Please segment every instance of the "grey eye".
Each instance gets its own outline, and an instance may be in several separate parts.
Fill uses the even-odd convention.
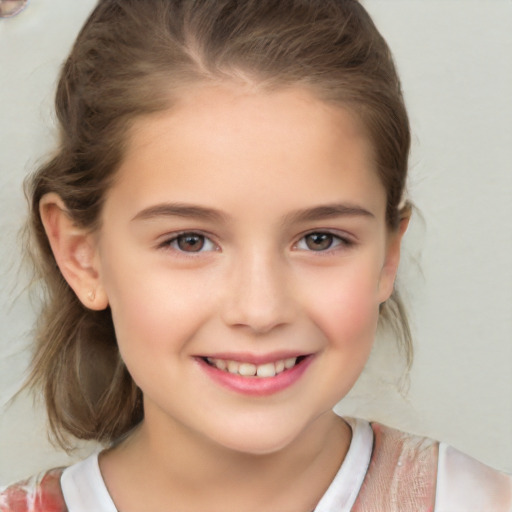
[[[0,18],[6,18],[14,16],[22,11],[28,5],[28,0],[0,0]]]

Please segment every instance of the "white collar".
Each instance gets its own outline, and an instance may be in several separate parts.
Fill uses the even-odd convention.
[[[118,512],[107,489],[99,468],[98,457],[98,452],[83,460],[65,469],[61,476],[61,486],[65,502],[69,512]]]
[[[350,512],[356,500],[369,467],[372,454],[374,437],[373,431],[370,425],[366,420],[350,418],[344,418],[352,430],[352,437],[348,452],[341,466],[334,479],[316,507],[314,512]]]
[[[349,512],[353,506],[367,472],[371,457],[373,444],[373,432],[369,422],[360,419],[344,418],[352,430],[352,437],[348,452],[337,474],[317,506],[314,512]],[[118,512],[108,491],[100,471],[97,452],[86,459],[65,469],[61,477],[61,485],[64,498],[69,512]]]

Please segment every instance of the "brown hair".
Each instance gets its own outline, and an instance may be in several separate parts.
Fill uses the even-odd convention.
[[[124,435],[143,419],[141,393],[129,375],[119,355],[110,310],[97,312],[86,309],[70,289],[57,267],[39,216],[39,201],[46,192],[59,193],[76,225],[93,230],[99,226],[102,204],[122,157],[128,129],[136,118],[167,109],[190,83],[230,80],[248,80],[264,88],[305,86],[323,100],[349,108],[362,120],[375,149],[376,166],[387,193],[387,222],[390,229],[396,229],[405,209],[400,207],[405,185],[410,139],[409,127],[398,78],[388,46],[361,5],[355,0],[101,0],[83,27],[62,70],[55,100],[60,129],[60,143],[55,156],[32,176],[27,186],[31,204],[30,228],[34,245],[34,258],[47,292],[38,324],[37,342],[29,384],[43,387],[51,430],[60,444],[66,446],[66,434],[107,443]],[[412,355],[409,327],[396,292],[380,312],[395,326],[410,363]]]

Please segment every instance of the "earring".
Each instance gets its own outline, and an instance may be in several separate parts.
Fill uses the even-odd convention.
[[[89,300],[89,301],[93,302],[95,299],[95,292],[96,291],[92,290],[88,292],[87,297]]]

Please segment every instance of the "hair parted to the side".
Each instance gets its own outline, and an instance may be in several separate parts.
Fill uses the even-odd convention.
[[[247,82],[267,90],[294,86],[305,87],[322,100],[348,108],[363,122],[374,148],[375,165],[387,193],[387,221],[389,229],[397,229],[400,219],[409,214],[403,203],[410,139],[409,125],[398,78],[389,48],[358,0],[100,0],[80,33],[60,75],[56,97],[56,108],[60,130],[59,146],[53,158],[26,182],[31,205],[30,230],[32,238],[33,258],[45,288],[45,298],[38,325],[37,340],[29,385],[43,388],[52,433],[61,445],[67,447],[67,435],[109,443],[127,433],[143,419],[141,393],[125,368],[118,351],[110,310],[95,312],[83,306],[63,278],[55,262],[39,213],[39,203],[44,193],[55,192],[62,198],[75,225],[95,231],[100,225],[103,201],[122,159],[129,129],[135,119],[171,108],[190,84],[235,81]],[[391,322],[406,353],[408,365],[412,357],[411,337],[403,307],[396,294],[381,308],[381,316]]]

